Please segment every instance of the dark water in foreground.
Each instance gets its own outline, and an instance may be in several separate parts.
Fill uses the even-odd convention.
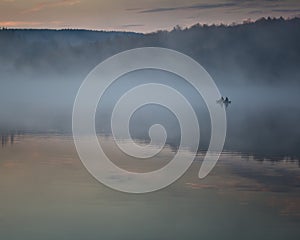
[[[195,161],[185,175],[169,187],[153,193],[138,195],[126,194],[109,189],[94,179],[83,166],[78,157],[71,136],[54,135],[27,135],[2,138],[3,145],[0,149],[0,239],[113,239],[273,239],[300,239],[300,170],[297,160],[283,158],[278,161],[257,161],[250,155],[233,152],[224,152],[215,168],[204,180],[196,178],[204,153],[199,153]],[[148,171],[156,168],[169,160],[173,153],[170,148],[165,148],[159,156],[142,163],[121,155],[112,144],[110,138],[100,138],[107,151],[121,167],[133,171]]]

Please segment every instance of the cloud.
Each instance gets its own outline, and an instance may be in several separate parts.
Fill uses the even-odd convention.
[[[80,0],[57,0],[59,1],[49,2],[42,2],[35,5],[31,8],[30,8],[26,10],[22,12],[24,13],[28,13],[37,12],[46,9],[58,7],[65,6],[71,6],[80,3]]]
[[[126,24],[119,26],[122,28],[126,28],[137,27],[146,26],[143,24]]]
[[[128,8],[124,10],[128,11],[133,11],[142,10],[142,8]]]
[[[272,12],[288,13],[293,13],[300,12],[300,9],[273,9]]]
[[[9,27],[13,28],[24,27],[29,27],[42,26],[46,23],[44,22],[32,21],[0,21],[0,27]],[[47,22],[47,23],[57,25],[63,23],[59,21],[49,21],[51,22]]]
[[[14,27],[31,26],[38,26],[44,23],[40,22],[28,21],[2,21],[1,23],[0,21],[0,26],[3,27]]]
[[[248,14],[261,14],[265,12],[261,10],[252,10],[254,11],[249,11]]]
[[[171,11],[183,9],[186,9],[186,7],[173,7],[171,8],[156,8],[145,10],[139,11],[139,13],[149,13],[160,12]]]
[[[186,6],[174,7],[156,8],[148,9],[137,12],[140,13],[153,13],[159,12],[176,11],[181,10],[200,9],[208,9],[223,8],[237,6],[238,4],[239,3],[232,2],[230,3],[225,3],[207,4],[199,4]]]

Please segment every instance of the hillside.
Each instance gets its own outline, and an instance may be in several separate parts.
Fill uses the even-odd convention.
[[[210,26],[197,24],[186,29],[175,28],[171,31],[160,31],[148,34],[143,34],[120,32],[108,32],[81,30],[30,30],[4,29],[0,31],[0,70],[1,78],[8,78],[18,79],[20,75],[24,78],[40,78],[41,74],[56,77],[73,74],[83,76],[102,60],[118,52],[136,47],[151,46],[167,47],[185,53],[200,62],[219,83],[232,84],[283,82],[296,82],[300,76],[298,67],[300,63],[300,19],[296,18],[288,20],[280,19],[262,19],[254,22],[231,26]]]

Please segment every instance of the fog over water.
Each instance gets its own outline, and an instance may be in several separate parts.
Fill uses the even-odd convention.
[[[293,158],[299,157],[300,131],[298,125],[300,118],[299,72],[300,54],[300,20],[296,18],[291,20],[277,19],[261,19],[256,22],[235,26],[206,26],[196,25],[188,29],[175,28],[172,32],[160,32],[148,34],[92,32],[87,31],[13,30],[0,30],[1,52],[0,58],[1,66],[0,111],[0,132],[4,135],[19,132],[48,132],[71,133],[72,110],[75,97],[82,82],[90,71],[103,60],[117,53],[131,48],[153,46],[170,48],[186,54],[200,63],[214,79],[222,95],[229,97],[232,102],[226,109],[228,126],[225,149],[253,154],[259,156],[281,157],[286,156]],[[189,84],[179,77],[169,73],[155,70],[145,70],[126,74],[120,78],[108,90],[99,103],[95,125],[99,134],[110,134],[110,115],[113,107],[119,97],[134,86],[151,82],[166,84],[175,88],[182,93],[193,106],[198,116],[201,132],[201,140],[199,149],[206,149],[210,134],[209,114],[202,99]],[[162,123],[168,132],[167,143],[176,148],[179,142],[179,133],[178,122],[171,112],[161,107],[152,105],[141,108],[132,116],[130,129],[132,137],[149,141],[148,131],[150,126],[156,123]]]
[[[233,102],[226,108],[228,128],[225,149],[229,150],[261,155],[275,155],[294,157],[299,156],[300,132],[298,125],[300,120],[300,113],[298,86],[263,85],[223,86],[217,83],[221,94],[230,98]],[[65,133],[71,134],[71,118],[74,99],[80,84],[79,80],[74,82],[62,79],[59,81],[31,80],[12,82],[7,81],[0,90],[0,103],[2,111],[0,117],[0,127],[3,133],[27,132],[46,133],[52,132]],[[140,84],[152,82],[165,84],[173,87],[182,93],[195,109],[199,121],[201,134],[200,149],[206,148],[210,134],[210,120],[208,111],[202,98],[189,84],[179,77],[169,73],[156,70],[143,70],[127,74],[116,81],[103,96],[98,107],[95,124],[98,134],[111,134],[110,123],[111,112],[115,104],[122,95],[131,88]],[[161,106],[155,105],[146,105],[135,112],[131,119],[130,131],[133,138],[149,140],[148,131],[152,124],[160,123],[165,127],[168,134],[167,143],[175,148],[179,143],[180,133],[179,124],[174,115],[168,110]]]

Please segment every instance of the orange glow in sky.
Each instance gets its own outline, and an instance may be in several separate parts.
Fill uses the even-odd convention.
[[[128,31],[149,32],[161,29],[170,29],[177,25],[184,27],[192,25],[196,23],[221,23],[230,24],[233,22],[241,22],[246,19],[257,19],[264,16],[279,17],[293,17],[300,16],[300,1],[296,0],[212,0],[112,0],[41,0],[29,0],[25,1],[21,0],[0,0],[0,27],[21,28],[78,28],[104,30],[115,30]]]

